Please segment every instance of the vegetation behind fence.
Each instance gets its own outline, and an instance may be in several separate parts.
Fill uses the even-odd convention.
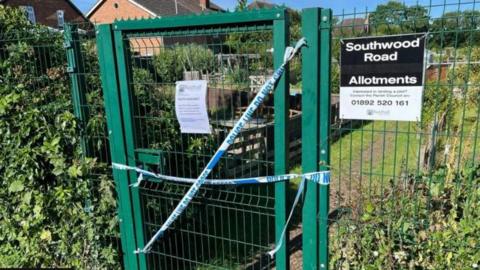
[[[467,269],[479,264],[480,253],[478,212],[473,210],[479,205],[479,175],[480,59],[480,18],[479,3],[474,1],[436,2],[432,1],[426,6],[391,1],[372,10],[355,9],[335,16],[337,21],[332,28],[333,40],[332,67],[333,71],[332,92],[338,92],[339,52],[341,38],[416,33],[426,32],[427,38],[425,60],[426,73],[422,119],[420,123],[385,121],[362,121],[341,127],[332,126],[331,134],[343,134],[339,139],[332,140],[331,228],[331,265],[334,269]]]
[[[101,121],[101,109],[92,114],[92,121],[83,123],[73,114],[71,85],[67,71],[66,57],[62,33],[46,27],[29,24],[22,11],[0,5],[0,153],[0,263],[0,267],[74,267],[78,269],[120,268],[117,238],[117,221],[115,213],[116,204],[113,186],[108,173],[109,169],[97,155],[83,156],[81,149],[81,134],[95,135],[94,130],[100,128],[100,137],[103,133]],[[89,102],[102,106],[98,78],[93,67],[87,75],[92,90],[88,97]],[[81,45],[88,65],[95,66],[97,62],[93,47],[86,42]],[[95,140],[96,144],[93,148],[98,149],[99,140]]]

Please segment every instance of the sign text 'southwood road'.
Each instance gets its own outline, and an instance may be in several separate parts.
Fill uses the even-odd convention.
[[[342,39],[341,44],[341,51],[340,62],[341,66],[340,87],[340,118],[346,119],[387,120],[410,121],[420,121],[423,89],[425,34],[386,36],[366,38]]]

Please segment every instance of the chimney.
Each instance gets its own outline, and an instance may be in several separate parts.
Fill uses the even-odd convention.
[[[209,8],[209,0],[199,0],[200,8],[201,6],[202,10],[210,9]]]

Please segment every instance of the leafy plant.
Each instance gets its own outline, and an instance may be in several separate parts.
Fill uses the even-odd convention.
[[[466,65],[460,65],[451,70],[449,76],[450,81],[456,86],[463,90],[462,94],[465,95],[467,101],[469,105],[476,106],[480,105],[480,47],[469,47],[464,53],[465,57],[470,63]]]
[[[349,225],[338,224],[336,232],[331,235],[332,268],[339,269],[469,269],[477,267],[480,261],[480,255],[478,231],[480,228],[479,211],[475,211],[480,205],[480,167],[466,167],[463,173],[451,179],[447,178],[449,174],[447,168],[441,168],[431,176],[412,177],[406,181],[413,186],[405,190],[392,186],[391,195],[386,198],[382,197],[373,197],[366,199],[358,221],[348,220]]]
[[[231,70],[228,71],[227,77],[227,81],[228,81],[233,84],[240,85],[248,84],[249,80],[248,75],[249,77],[249,73],[248,70],[236,66],[236,67]]]
[[[65,57],[62,36],[44,27],[31,25],[20,10],[0,6],[0,105],[0,204],[0,267],[71,267],[82,269],[117,268],[118,256],[112,245],[105,239],[105,235],[115,235],[116,221],[114,212],[115,202],[112,191],[112,181],[105,176],[93,182],[89,175],[91,171],[105,170],[93,159],[81,157],[79,135],[82,128],[72,112],[71,96],[68,76],[65,72]],[[91,190],[100,190],[102,196],[95,196]]]
[[[206,74],[212,71],[214,66],[214,55],[211,50],[200,45],[194,44],[182,45],[176,44],[175,46],[162,48],[153,58],[153,65],[158,76],[161,82],[166,83],[174,83],[175,81],[182,80],[184,71],[198,71],[203,74]]]

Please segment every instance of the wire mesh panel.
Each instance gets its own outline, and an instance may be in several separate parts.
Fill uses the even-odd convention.
[[[99,63],[97,53],[95,27],[89,23],[66,24],[64,31],[64,47],[67,55],[64,59],[70,79],[70,86],[72,94],[73,110],[79,122],[80,127],[80,139],[82,143],[82,153],[85,158],[95,159],[96,163],[95,169],[88,172],[91,182],[90,194],[85,200],[84,210],[95,216],[97,211],[102,215],[112,217],[106,220],[96,228],[98,236],[106,244],[112,246],[114,253],[109,257],[117,263],[119,268],[122,264],[122,252],[118,227],[116,193],[111,170],[111,159],[109,153],[109,149],[105,110],[100,80]]]
[[[84,24],[68,24],[64,31],[68,32],[64,46],[67,49],[74,49],[75,55],[68,59],[69,73],[72,79],[72,89],[73,95],[78,95],[80,100],[74,100],[74,105],[80,112],[76,113],[82,117],[83,132],[82,137],[84,141],[84,152],[87,157],[95,157],[100,163],[111,164],[108,145],[108,137],[106,124],[104,103],[102,97],[99,66],[98,62],[97,49],[95,45],[96,36],[94,26],[90,24]]]
[[[83,268],[120,268],[119,254],[120,248],[117,227],[115,197],[111,179],[108,175],[108,167],[102,162],[109,162],[102,143],[106,134],[102,123],[94,124],[94,118],[103,115],[101,98],[89,92],[99,91],[98,77],[95,81],[97,59],[95,54],[93,29],[92,25],[78,25],[74,34],[66,29],[60,30],[37,24],[32,24],[26,19],[24,10],[0,5],[0,105],[1,160],[0,171],[3,187],[2,200],[2,216],[1,235],[6,237],[1,242],[1,267],[42,267],[55,266]],[[79,82],[74,91],[72,78],[82,77],[82,91],[88,91],[88,102],[80,103],[70,95],[78,90]],[[79,142],[95,130],[96,136],[89,141],[96,144],[91,154],[82,155]],[[91,110],[90,121],[85,121],[78,115],[77,107],[96,107]],[[70,57],[75,45],[77,56],[84,56],[83,60],[75,62]],[[64,38],[68,31],[71,37],[68,44]],[[13,193],[9,186],[17,183],[17,188]]]
[[[283,17],[286,10],[239,13],[239,18],[230,14],[197,16],[207,24],[196,23],[196,17],[179,17],[178,22],[165,23],[159,20],[120,21],[114,24],[117,47],[121,94],[129,165],[135,165],[161,174],[179,177],[197,178],[264,83],[272,76],[275,65],[279,65],[286,44],[274,40],[275,25],[272,18],[277,19],[284,25]],[[145,255],[147,269],[267,269],[274,263],[265,253],[274,247],[276,223],[275,185],[261,185],[202,187],[186,210],[161,239],[155,242],[151,251]],[[243,129],[209,176],[210,179],[238,178],[274,175],[274,159],[275,155],[274,134],[276,107],[271,93]],[[132,189],[132,204],[134,209],[135,227],[138,248],[148,241],[166,220],[188,189],[189,185],[164,182],[148,178],[136,189]],[[206,100],[211,134],[195,134],[181,133],[175,110],[176,81],[205,80],[208,86]],[[300,111],[290,110],[288,121],[294,124],[300,120]],[[230,20],[227,24],[212,24],[216,18]],[[151,26],[157,22],[166,26],[156,28]],[[282,35],[288,35],[288,29],[282,28]],[[298,143],[289,146],[298,149]],[[274,47],[280,50],[275,54]]]
[[[445,223],[451,216],[451,209],[458,211],[457,220],[467,215],[463,210],[472,199],[459,199],[458,194],[465,196],[477,186],[475,172],[480,162],[479,149],[479,112],[480,37],[479,4],[474,1],[446,1],[436,4],[431,1],[429,6],[396,2],[378,6],[375,10],[355,10],[336,15],[333,27],[331,130],[331,154],[332,178],[330,198],[332,230],[332,243],[330,250],[334,269],[371,264],[386,269],[418,266],[438,268],[457,268],[461,260],[453,255],[449,266],[431,265],[432,258],[420,258],[429,241],[435,241],[435,232],[445,227]],[[426,32],[425,75],[422,118],[420,122],[370,121],[340,119],[338,107],[340,42],[342,38],[417,33]],[[446,254],[455,253],[455,248],[451,245],[447,247],[432,247]],[[476,248],[465,243],[467,249]]]
[[[261,82],[273,73],[271,30],[266,27],[257,27],[247,33],[232,28],[221,31],[211,31],[208,35],[167,33],[146,38],[127,37],[133,74],[132,97],[135,109],[133,113],[137,137],[136,147],[141,154],[144,149],[155,150],[158,157],[158,164],[143,162],[144,166],[164,174],[181,177],[196,178],[200,173],[261,86],[255,79]],[[154,248],[152,255],[148,256],[149,269],[202,269],[210,265],[225,269],[242,268],[251,265],[253,269],[263,269],[269,264],[259,257],[274,243],[273,196],[273,186],[262,186],[203,188],[185,214],[176,222],[174,227]],[[260,109],[211,174],[211,178],[235,178],[268,175],[273,174],[273,105],[271,99]],[[207,103],[212,135],[201,135],[181,133],[175,113],[175,82],[183,80],[208,80]],[[189,185],[184,185],[146,182],[141,188],[141,202],[146,238],[150,238],[172,211],[188,189]],[[248,40],[251,36],[258,36],[256,40]]]

